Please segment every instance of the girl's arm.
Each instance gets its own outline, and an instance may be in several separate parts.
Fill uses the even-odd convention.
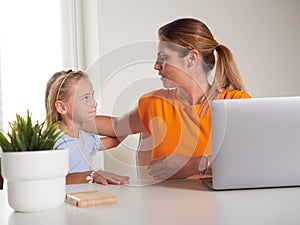
[[[93,178],[94,182],[105,185],[108,184],[128,184],[129,182],[129,177],[127,176],[122,176],[112,173],[106,171],[98,170],[97,171],[93,173]],[[72,184],[87,183],[86,177],[90,175],[93,172],[91,171],[85,171],[87,172],[70,173],[67,175],[66,180],[66,184]]]
[[[72,184],[87,183],[86,177],[89,175],[90,175],[91,171],[86,171],[86,172],[70,173],[66,176],[66,184]]]

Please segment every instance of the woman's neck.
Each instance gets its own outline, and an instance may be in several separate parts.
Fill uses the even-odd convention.
[[[201,103],[204,99],[206,95],[206,94],[210,88],[210,84],[208,82],[204,82],[200,85],[195,82],[193,82],[191,86],[190,84],[190,87],[183,89],[185,88],[179,88],[179,95],[180,97],[186,104],[193,105]]]

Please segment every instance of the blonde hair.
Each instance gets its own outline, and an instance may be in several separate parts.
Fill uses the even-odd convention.
[[[57,111],[55,106],[55,102],[59,100],[63,101],[67,101],[70,97],[70,90],[72,86],[75,82],[81,80],[79,79],[84,78],[88,79],[88,75],[82,71],[77,71],[70,70],[66,71],[63,71],[57,72],[51,77],[47,83],[46,87],[45,98],[46,118],[46,122],[48,126],[58,121],[61,121],[61,117],[59,113]]]
[[[221,91],[221,88],[227,88],[233,90],[238,90],[245,91],[245,87],[232,54],[230,50],[225,46],[218,43],[214,38],[212,34],[206,25],[200,21],[192,18],[182,18],[174,21],[161,27],[159,30],[159,36],[160,40],[179,46],[185,49],[180,52],[180,56],[185,56],[191,50],[197,50],[202,56],[203,63],[202,67],[208,76],[215,66],[215,77],[211,87],[208,91],[202,103],[206,103],[216,98]],[[215,65],[215,58],[214,51],[217,51],[217,64]]]

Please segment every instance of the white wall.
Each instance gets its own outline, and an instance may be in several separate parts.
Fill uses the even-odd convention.
[[[99,16],[98,14],[99,48],[94,49],[102,55],[118,47],[135,41],[156,40],[157,36],[157,29],[162,25],[176,18],[183,17],[195,17],[205,22],[210,28],[216,39],[230,48],[233,52],[249,91],[255,97],[267,96],[300,95],[300,90],[298,86],[300,78],[297,64],[299,58],[298,54],[300,50],[300,13],[300,0],[227,0],[222,1],[216,0],[205,1],[201,0],[185,0],[179,1],[167,0],[163,1],[157,0],[148,1],[132,0],[123,1],[111,0],[98,0]],[[98,59],[91,59],[90,63]]]
[[[195,17],[206,23],[214,35],[217,41],[228,46],[232,50],[249,92],[254,97],[300,95],[300,75],[298,69],[300,46],[300,1],[296,0],[212,0],[208,1],[200,0],[183,0],[179,1],[167,0],[154,0],[150,1],[132,0],[123,1],[111,0],[89,0],[85,12],[91,21],[86,25],[89,27],[85,35],[91,41],[87,47],[86,56],[87,69],[93,74],[97,88],[101,107],[98,112],[116,115],[122,114],[135,105],[138,98],[141,94],[150,90],[161,86],[153,67],[156,51],[155,42],[157,38],[157,31],[160,26],[179,17]],[[112,169],[111,164],[117,164],[108,157],[105,166]],[[133,153],[130,159],[134,159]]]

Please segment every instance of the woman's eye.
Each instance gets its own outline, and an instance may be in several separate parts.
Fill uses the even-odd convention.
[[[158,54],[158,61],[161,62],[166,62],[168,57],[167,56],[167,55],[162,54]]]

